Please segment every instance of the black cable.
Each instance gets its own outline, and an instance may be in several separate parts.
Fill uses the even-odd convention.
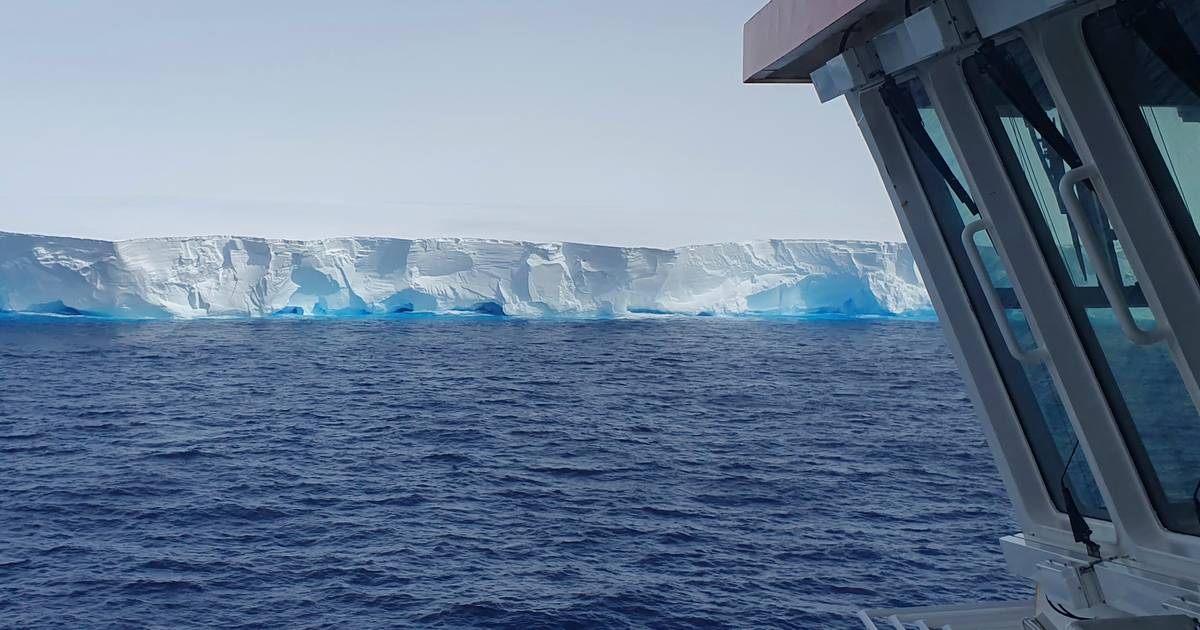
[[[1092,530],[1074,498],[1067,480],[1067,473],[1079,446],[1079,440],[1076,439],[1075,444],[1063,468],[1060,478],[1060,491],[1062,495],[1063,506],[1069,520],[1074,540],[1084,545],[1089,556],[1100,559],[1100,547],[1092,538]]]
[[[1079,440],[1076,439],[1068,458],[1064,465],[1063,470],[1060,476],[1060,486],[1065,486],[1067,473],[1080,444]]]
[[[904,6],[905,16],[909,18],[912,14],[911,4],[911,0],[905,0]]]
[[[844,31],[838,47],[838,53],[839,55],[845,52],[850,35],[855,30],[861,20],[857,20]]]
[[[1192,495],[1193,505],[1195,511],[1198,519],[1200,519],[1200,480],[1198,480]]]
[[[1051,600],[1047,596],[1046,600],[1048,604],[1054,611],[1063,616],[1074,620],[1085,621],[1094,619],[1091,617],[1083,617],[1070,612],[1064,607]]]

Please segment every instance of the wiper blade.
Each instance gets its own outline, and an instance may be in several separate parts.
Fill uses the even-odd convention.
[[[927,158],[958,200],[965,206],[972,215],[979,216],[979,210],[968,192],[959,180],[933,141],[925,127],[915,103],[910,93],[889,80],[879,88],[882,99],[902,128]]]

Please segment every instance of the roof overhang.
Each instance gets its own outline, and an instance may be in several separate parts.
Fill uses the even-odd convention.
[[[811,82],[811,73],[837,54],[844,34],[853,27],[852,43],[864,41],[904,18],[904,0],[771,0],[745,24],[743,44],[743,78],[746,83]]]

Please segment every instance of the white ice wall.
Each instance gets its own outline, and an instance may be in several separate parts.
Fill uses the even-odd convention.
[[[228,237],[155,238],[114,242],[0,232],[0,310],[39,312],[83,312],[122,317],[266,316],[288,308],[308,314],[360,314],[412,310],[441,312],[499,305],[509,315],[603,315],[642,311],[727,314],[827,311],[861,314],[907,313],[931,308],[907,244],[864,241],[780,240],[688,246],[672,250],[599,246],[570,243],[535,243],[477,239],[427,239],[341,238],[307,241]]]

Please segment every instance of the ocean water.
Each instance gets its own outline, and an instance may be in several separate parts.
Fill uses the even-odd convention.
[[[1014,530],[1011,509],[937,323],[923,321],[699,318],[671,317],[601,321],[537,321],[482,317],[405,317],[389,320],[312,320],[129,322],[77,319],[0,321],[0,626],[19,628],[373,628],[377,627],[488,628],[855,628],[857,608],[1012,598],[1028,594],[1027,586],[1005,574],[996,538]]]

